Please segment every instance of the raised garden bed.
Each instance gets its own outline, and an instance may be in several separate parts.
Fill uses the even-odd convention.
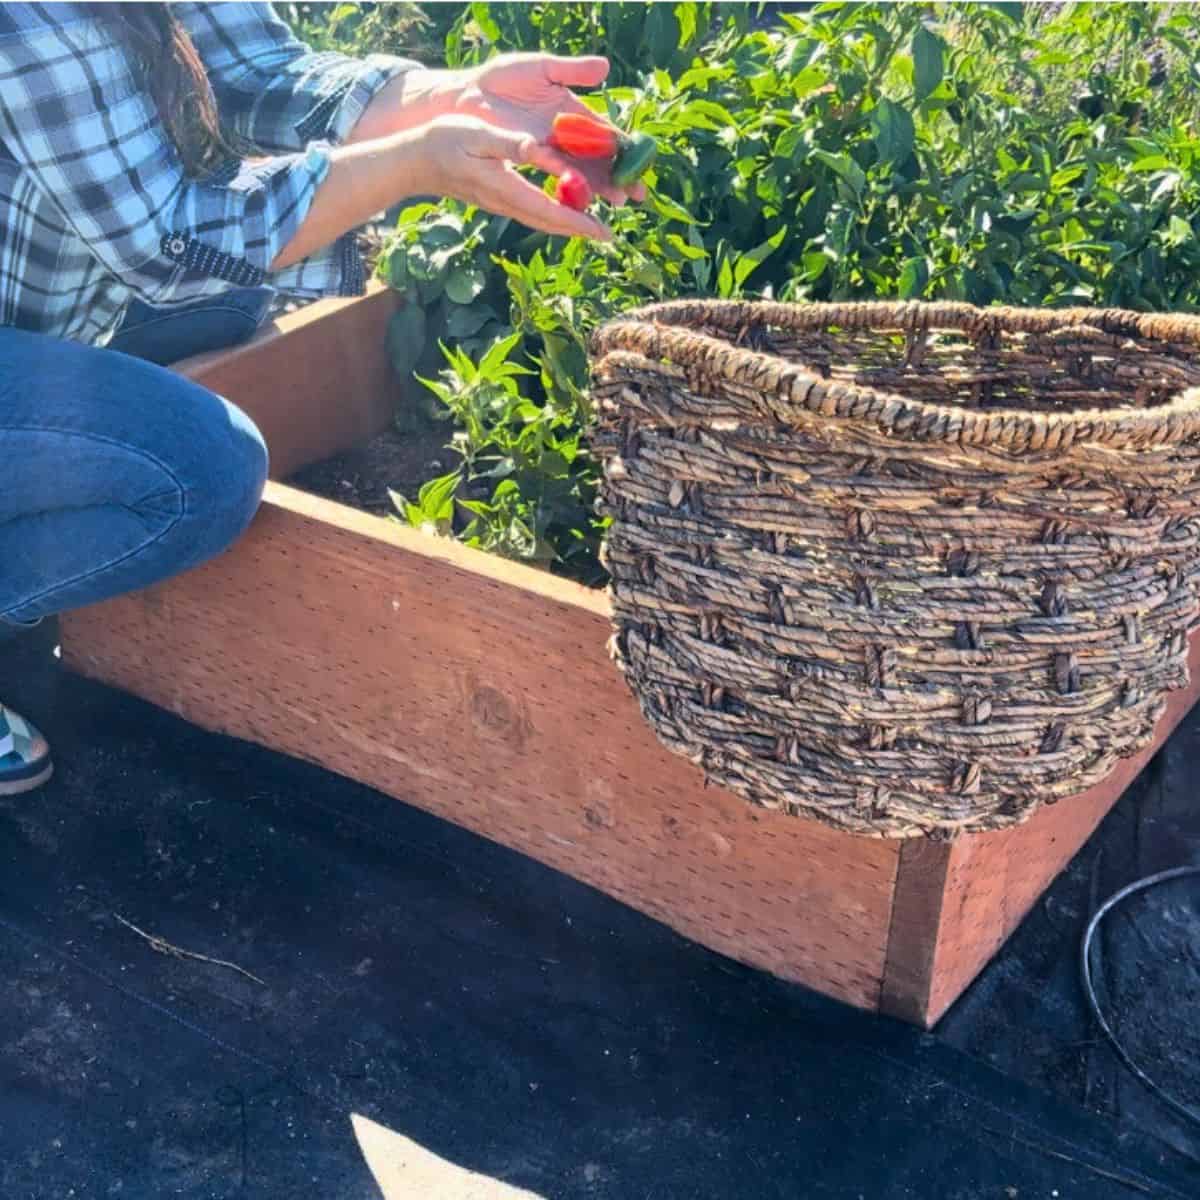
[[[717,951],[852,1004],[932,1026],[990,959],[1200,694],[1200,641],[1191,645],[1192,684],[1172,695],[1153,747],[1123,764],[1098,788],[1040,811],[1018,828],[946,842],[867,839],[762,809],[704,783],[694,767],[660,747],[608,656],[608,604],[602,593],[417,532],[321,496],[273,481],[250,532],[223,557],[164,585],[63,618],[63,658],[73,670],[138,695],[197,724],[310,760],[482,834],[595,886]],[[386,360],[383,334],[394,298],[377,287],[362,300],[320,303],[281,319],[276,328],[236,351],[182,364],[177,368],[241,403],[258,421],[271,447],[276,480],[368,441],[388,426],[399,392]],[[322,489],[336,492],[336,471]]]

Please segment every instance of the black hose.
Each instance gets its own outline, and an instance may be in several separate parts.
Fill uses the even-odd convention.
[[[1127,898],[1161,883],[1180,878],[1200,875],[1200,864],[1170,869],[1145,877],[1126,886],[1105,900],[1090,919],[1081,942],[1080,963],[1082,985],[1089,1008],[1109,1044],[1127,1069],[1151,1092],[1179,1116],[1192,1123],[1200,1126],[1200,1113],[1177,1099],[1152,1079],[1134,1061],[1116,1035],[1103,1013],[1097,996],[1091,971],[1090,952],[1095,933],[1106,914]]]

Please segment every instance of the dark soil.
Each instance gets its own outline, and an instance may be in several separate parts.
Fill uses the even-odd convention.
[[[315,464],[292,477],[288,483],[302,490],[381,516],[396,512],[389,490],[414,501],[422,484],[452,470],[459,457],[446,447],[451,432],[450,425],[423,423],[406,432],[394,428],[386,431],[361,449]]]

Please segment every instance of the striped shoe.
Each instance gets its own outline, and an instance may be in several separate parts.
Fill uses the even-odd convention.
[[[16,713],[0,704],[0,796],[12,796],[30,791],[40,786],[50,778],[53,770],[49,745],[36,729]]]

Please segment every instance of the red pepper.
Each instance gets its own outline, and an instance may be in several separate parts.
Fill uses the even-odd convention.
[[[562,153],[579,159],[613,158],[619,149],[619,133],[596,118],[580,113],[560,113],[554,118],[549,144]]]
[[[557,183],[556,197],[560,204],[582,212],[592,203],[592,190],[587,180],[579,171],[568,167],[563,172]]]

